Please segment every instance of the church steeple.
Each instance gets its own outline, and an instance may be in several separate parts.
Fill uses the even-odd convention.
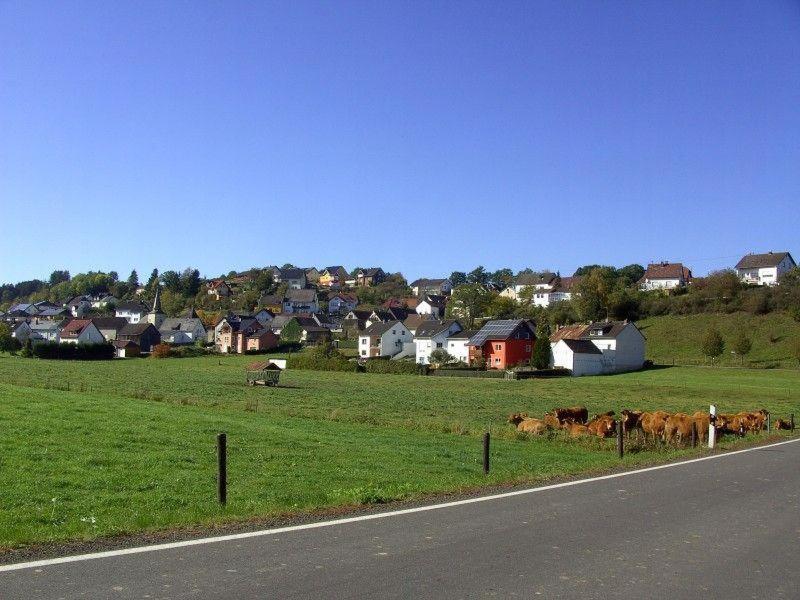
[[[146,316],[146,321],[152,324],[157,328],[159,328],[163,322],[166,316],[162,311],[160,295],[160,286],[157,285],[152,309]]]
[[[160,286],[157,286],[154,301],[153,307],[151,312],[157,314],[162,313],[161,303],[160,298]]]

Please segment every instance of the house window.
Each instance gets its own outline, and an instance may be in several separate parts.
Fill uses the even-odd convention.
[[[495,350],[499,350],[498,351],[502,349],[502,346],[500,344],[496,344],[495,346]]]
[[[526,344],[525,349],[526,352],[530,352],[531,350],[531,346]]]
[[[438,348],[442,348],[443,346],[443,344],[441,343],[437,343],[436,346]]]
[[[367,355],[367,351],[366,350],[362,350],[361,354],[362,356],[366,356]]]
[[[396,335],[396,330],[392,330],[392,334],[395,335]]]
[[[369,340],[368,338],[361,338],[361,343],[363,344],[367,344]]]
[[[498,364],[500,363],[500,358],[498,357],[499,358],[495,358],[495,363]]]

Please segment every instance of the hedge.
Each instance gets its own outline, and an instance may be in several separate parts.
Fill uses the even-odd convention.
[[[430,371],[430,374],[435,376],[458,377],[494,378],[504,378],[506,372],[503,370],[487,370],[465,369],[438,369]]]
[[[115,354],[115,350],[113,346],[107,343],[97,344],[76,344],[66,343],[47,342],[33,345],[31,351],[34,357],[43,359],[66,360],[110,360],[114,358]]]
[[[428,369],[426,365],[422,365],[409,361],[394,361],[376,358],[367,360],[365,366],[365,371],[368,373],[391,374],[402,374],[425,375]]]
[[[349,361],[336,358],[320,358],[301,353],[287,357],[287,368],[311,370],[337,371],[344,372],[355,372],[359,370],[358,364],[354,361]]]

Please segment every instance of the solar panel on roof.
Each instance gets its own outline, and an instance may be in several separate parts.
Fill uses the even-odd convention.
[[[482,346],[488,339],[504,339],[510,335],[520,324],[522,320],[499,320],[495,321],[491,321],[484,326],[478,333],[469,340],[468,345]]]

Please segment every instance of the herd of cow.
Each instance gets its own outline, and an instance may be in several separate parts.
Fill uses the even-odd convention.
[[[679,444],[686,443],[691,439],[693,425],[699,442],[706,442],[712,417],[708,412],[698,411],[691,415],[684,413],[669,413],[661,410],[652,412],[624,409],[621,413],[619,421],[623,434],[629,435],[634,432],[638,435],[643,435],[645,439],[651,438]],[[591,420],[585,406],[584,407],[556,408],[544,414],[542,419],[529,417],[527,413],[515,413],[509,416],[508,422],[516,426],[518,431],[540,436],[548,431],[563,430],[571,437],[590,436],[611,437],[617,434],[618,422],[613,411],[595,415]],[[759,433],[766,428],[769,415],[768,410],[762,409],[757,411],[732,414],[718,413],[714,423],[716,435],[728,433],[734,434]],[[792,429],[792,422],[777,418],[771,426],[776,429]]]

